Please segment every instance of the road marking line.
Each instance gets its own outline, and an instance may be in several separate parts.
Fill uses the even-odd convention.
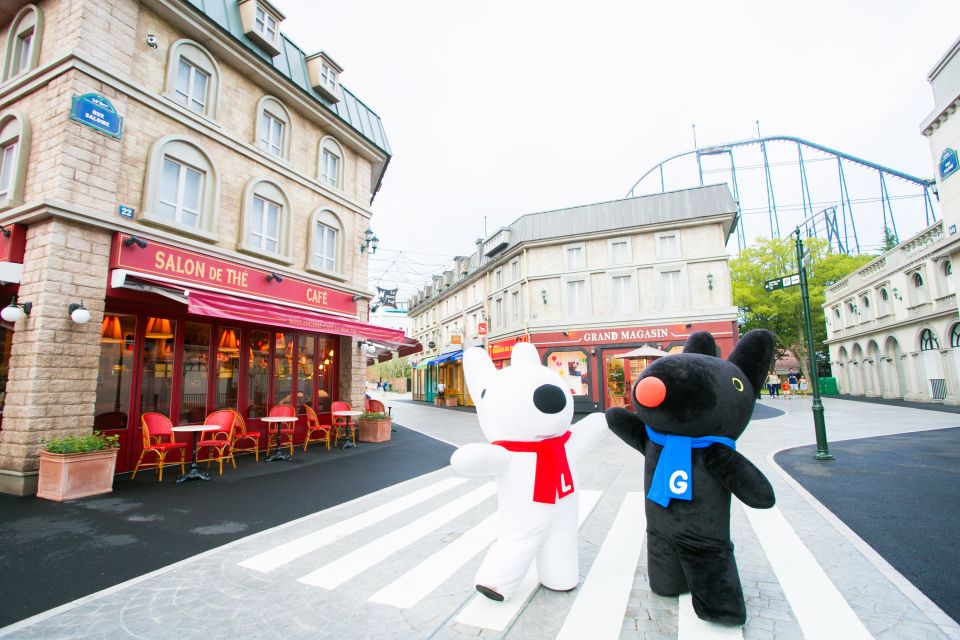
[[[494,541],[497,534],[497,514],[490,516],[451,543],[434,554],[393,582],[389,584],[370,597],[370,601],[406,609],[413,607],[451,576],[466,563]]]
[[[601,639],[605,638],[618,639],[620,635],[642,548],[640,535],[646,530],[643,494],[636,492],[628,492],[625,497],[609,531],[557,636],[557,640],[579,640],[583,638]]]
[[[761,510],[744,507],[745,512],[753,527],[803,633],[806,638],[820,638],[835,637],[847,640],[870,639],[871,635],[812,554],[777,508]]]
[[[696,615],[692,602],[692,596],[689,592],[679,595],[678,630],[677,640],[709,640],[716,639],[743,640],[742,626],[728,626],[702,620]]]
[[[456,622],[487,629],[502,631],[512,621],[539,586],[536,568],[536,561],[534,561],[515,593],[508,601],[497,602],[477,593],[455,618]],[[578,517],[578,528],[582,525],[599,501],[602,491],[585,490],[581,492]]]
[[[394,500],[301,537],[239,562],[239,566],[266,573],[294,560],[317,550],[339,539],[370,526],[467,482],[466,478],[450,477],[400,497]]]
[[[367,569],[382,561],[487,499],[496,493],[496,482],[489,482],[408,524],[350,552],[314,571],[298,579],[298,582],[332,590]]]

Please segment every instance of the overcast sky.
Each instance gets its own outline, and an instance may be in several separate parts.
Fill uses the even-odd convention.
[[[914,175],[933,177],[931,151],[918,126],[934,107],[927,74],[960,33],[960,3],[955,0],[759,2],[494,1],[488,2],[356,0],[352,1],[277,0],[287,17],[281,28],[307,52],[324,49],[345,69],[341,82],[381,116],[394,154],[374,205],[373,227],[381,246],[370,267],[383,285],[398,284],[409,292],[414,271],[431,274],[450,256],[472,252],[475,239],[490,231],[527,213],[621,198],[640,175],[670,155],[693,148],[692,123],[701,146],[757,136],[757,119],[763,135],[784,134],[805,138]],[[923,228],[922,221],[897,221],[903,227]]]

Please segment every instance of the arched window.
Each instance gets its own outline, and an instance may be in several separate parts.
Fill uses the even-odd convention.
[[[924,329],[920,336],[920,349],[923,351],[939,349],[939,343],[936,337],[930,329]]]
[[[312,216],[310,232],[310,251],[307,266],[308,270],[339,277],[343,272],[343,226],[338,216],[330,210],[319,210]]]
[[[239,250],[261,257],[284,263],[290,264],[291,244],[290,237],[292,213],[289,199],[283,189],[275,183],[267,180],[255,179],[249,183],[245,193]]]
[[[31,70],[38,66],[40,48],[43,29],[43,17],[39,8],[34,5],[28,5],[19,12],[12,22],[7,34],[4,70],[3,77],[4,81],[14,78]]]
[[[865,321],[871,319],[872,315],[870,303],[870,299],[867,295],[861,296],[861,315]]]
[[[322,139],[320,143],[319,166],[319,178],[321,182],[328,186],[338,190],[343,190],[343,152],[336,140],[329,136]]]
[[[270,96],[265,96],[259,101],[257,109],[257,117],[255,131],[257,146],[273,156],[289,159],[289,153],[291,129],[291,122],[289,114],[286,109],[277,99]]]
[[[0,115],[0,208],[6,208],[23,204],[23,190],[27,156],[29,152],[30,131],[28,119],[16,112],[8,112]]]
[[[915,288],[922,288],[924,285],[923,278],[919,272],[913,274],[912,279],[913,284]]]
[[[886,303],[889,299],[889,295],[885,287],[880,290],[882,300]]]
[[[216,241],[216,223],[219,194],[219,179],[211,161],[198,145],[188,139],[174,136],[168,136],[157,141],[152,147],[148,161],[145,203],[141,221],[150,224],[209,241]]]
[[[171,45],[167,71],[165,95],[172,100],[193,112],[200,114],[212,119],[216,118],[219,94],[220,76],[219,68],[213,57],[197,43],[187,40],[180,40]]]
[[[956,347],[960,346],[960,323],[958,323],[953,326],[951,333],[951,347]]]
[[[948,260],[943,262],[943,272],[946,277],[952,275],[952,262]]]

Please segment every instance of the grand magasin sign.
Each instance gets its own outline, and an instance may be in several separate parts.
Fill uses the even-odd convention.
[[[118,232],[114,238],[110,264],[111,268],[127,270],[139,274],[223,293],[242,294],[261,300],[291,303],[324,311],[343,313],[354,316],[356,312],[356,304],[350,293],[336,290],[286,276],[278,279],[269,271],[254,268],[149,240],[146,247],[141,247],[135,242],[126,242],[132,236]]]

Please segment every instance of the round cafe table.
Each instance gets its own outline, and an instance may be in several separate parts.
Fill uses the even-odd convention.
[[[333,411],[332,415],[336,417],[343,417],[347,418],[345,427],[346,431],[345,433],[346,439],[345,444],[340,448],[344,449],[358,446],[350,439],[349,434],[350,419],[357,417],[363,414],[363,411],[353,410],[342,410],[340,411]]]
[[[280,431],[282,423],[295,423],[299,419],[295,416],[277,416],[273,417],[266,417],[260,418],[261,421],[270,424],[277,424],[276,443],[276,450],[273,455],[267,458],[266,462],[271,462],[275,460],[291,461],[292,456],[284,451],[280,444]]]
[[[210,480],[210,474],[199,470],[197,464],[197,433],[207,430],[215,430],[216,428],[210,425],[196,424],[183,425],[175,426],[170,429],[174,432],[189,432],[193,434],[193,459],[189,471],[179,476],[176,480],[177,485],[190,480]]]

